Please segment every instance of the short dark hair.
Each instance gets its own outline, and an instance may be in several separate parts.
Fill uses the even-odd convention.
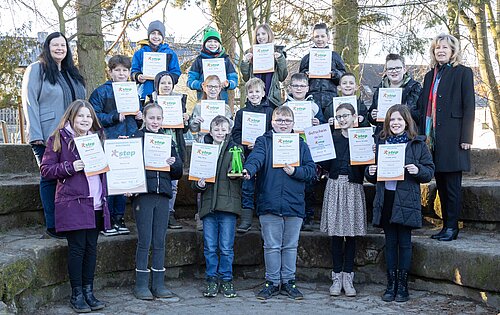
[[[313,33],[315,30],[324,29],[327,33],[329,32],[328,27],[326,24],[327,23],[318,23],[316,24],[315,24],[313,28]]]
[[[351,76],[355,78],[356,80],[356,77],[354,73],[350,72],[345,72],[340,78],[341,81],[342,79],[342,78]]]
[[[300,73],[294,73],[291,77],[291,82],[294,81],[304,81],[308,82],[308,76],[304,73]]]
[[[350,111],[353,116],[356,112],[352,104],[348,103],[342,103],[335,109],[335,113],[336,112],[341,109],[345,109]]]
[[[405,65],[405,61],[404,57],[398,54],[391,53],[386,56],[386,64],[389,61],[394,61],[398,60],[402,62],[403,65]]]
[[[108,66],[109,70],[113,70],[115,68],[120,65],[128,69],[131,69],[131,60],[128,56],[122,55],[115,55],[110,58],[108,62]]]

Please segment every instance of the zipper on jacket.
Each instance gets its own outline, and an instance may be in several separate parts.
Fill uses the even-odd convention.
[[[159,186],[160,184],[159,173],[157,170],[157,194],[159,194]]]

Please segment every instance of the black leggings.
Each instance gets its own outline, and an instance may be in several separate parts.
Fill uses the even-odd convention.
[[[71,286],[72,288],[84,285],[93,284],[96,263],[97,243],[99,232],[103,223],[102,211],[95,211],[96,223],[97,228],[70,231],[66,232],[66,236],[68,244],[68,270]]]
[[[333,270],[336,274],[343,271],[347,273],[353,272],[354,265],[355,251],[355,237],[332,236],[332,250],[333,266]]]

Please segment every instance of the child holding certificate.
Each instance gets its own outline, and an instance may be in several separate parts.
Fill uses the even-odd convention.
[[[327,120],[330,116],[328,116],[326,110],[332,106],[332,99],[337,96],[337,86],[339,83],[340,78],[345,71],[345,65],[340,55],[336,51],[331,51],[331,71],[328,78],[312,78],[313,75],[310,72],[310,53],[302,58],[299,68],[299,72],[304,73],[309,76],[309,90],[308,95],[312,95],[315,101],[321,108]],[[312,40],[314,44],[314,48],[328,48],[328,43],[330,40],[329,30],[325,23],[315,24],[313,29]]]
[[[341,76],[340,81],[338,88],[341,92],[341,96],[354,96],[358,88],[356,81],[356,78],[354,74],[349,72],[346,72]],[[367,108],[362,99],[359,96],[357,99],[357,107],[358,127],[369,127],[370,124],[367,118]],[[327,120],[330,125],[334,125],[335,121],[334,115],[326,114],[331,117]],[[333,113],[334,109],[329,107],[328,112]]]
[[[101,124],[103,125],[105,134],[107,139],[116,139],[120,136],[125,136],[129,137],[137,131],[138,122],[142,120],[142,112],[139,111],[136,115],[125,115],[118,112],[113,89],[113,82],[127,82],[130,76],[131,61],[129,57],[122,55],[115,55],[108,60],[108,73],[111,79],[94,90],[90,96],[89,101],[92,105]],[[126,197],[123,195],[108,196],[107,202],[111,218],[112,227],[101,232],[104,236],[113,236],[121,234],[129,234],[130,232],[126,226],[123,218],[125,213],[126,203]]]
[[[226,101],[228,100],[227,90],[234,90],[238,85],[238,75],[231,61],[229,56],[226,52],[224,47],[222,47],[222,42],[220,33],[212,27],[209,27],[204,30],[202,48],[200,53],[193,63],[188,73],[187,86],[192,90],[198,91],[198,100],[202,99],[203,91],[203,83],[209,75],[220,73],[226,73],[224,78],[219,77],[222,83],[221,87],[220,98]],[[204,73],[204,60],[215,62],[210,68],[214,70],[216,73]]]
[[[167,134],[171,135],[176,147],[176,150],[183,164],[186,159],[186,147],[184,135],[189,129],[189,116],[186,112],[186,105],[187,95],[173,92],[173,89],[175,85],[173,76],[168,71],[162,71],[156,75],[154,82],[155,91],[153,95],[156,103],[158,103],[158,96],[177,95],[181,97],[183,128],[162,128],[166,135]],[[182,226],[177,223],[174,215],[175,211],[174,208],[177,192],[177,188],[178,180],[172,180],[171,184],[172,186],[172,197],[169,202],[169,217],[168,229],[182,229]],[[164,115],[168,115],[169,113],[165,111]]]
[[[136,282],[134,290],[134,294],[138,299],[151,300],[155,297],[162,298],[174,297],[173,293],[164,286],[165,270],[164,266],[165,254],[165,243],[169,217],[168,213],[169,201],[172,196],[171,180],[179,179],[182,175],[182,162],[177,153],[175,144],[171,145],[171,156],[165,158],[166,162],[170,167],[170,171],[160,171],[146,170],[147,193],[140,194],[132,200],[137,229],[138,238],[136,254]],[[140,137],[144,138],[146,133],[163,134],[161,127],[163,116],[162,108],[153,102],[144,107],[143,113],[144,121],[143,128],[137,131],[134,137]],[[148,268],[149,252],[152,244],[151,272]],[[151,291],[149,288],[150,273],[152,273]]]
[[[271,123],[273,110],[265,96],[265,84],[260,78],[252,78],[245,84],[247,100],[244,107],[237,112],[235,118],[235,123],[232,134],[232,138],[235,143],[244,147],[245,151],[245,156],[249,155],[255,144],[243,138],[244,123],[248,125],[248,120],[261,120],[262,124],[260,124],[261,129],[255,128],[254,130],[258,133],[253,140],[262,135],[271,129]],[[255,178],[242,182],[242,211],[240,224],[237,229],[238,232],[245,233],[251,229],[254,209]],[[248,117],[244,121],[243,116]]]
[[[377,122],[377,118],[379,98],[379,88],[398,88],[402,89],[401,99],[398,103],[405,104],[409,107],[412,117],[416,121],[418,121],[417,102],[421,92],[422,87],[421,84],[413,79],[406,69],[404,57],[397,54],[391,54],[386,55],[385,73],[380,84],[373,94],[372,104],[369,109],[367,118],[372,125],[376,126],[375,132],[375,136],[382,130],[383,122]]]
[[[181,74],[178,58],[176,53],[170,48],[168,44],[163,42],[165,38],[165,27],[163,23],[157,20],[150,23],[147,31],[148,39],[139,41],[138,44],[142,47],[134,53],[132,60],[131,78],[139,84],[138,91],[140,99],[143,103],[147,96],[151,96],[153,89],[153,80],[156,74],[161,71],[167,71],[171,74],[175,84]],[[164,60],[165,64],[155,64],[149,60]],[[163,54],[160,59],[156,54]],[[145,61],[145,53],[147,56],[147,61]],[[152,69],[145,68],[146,66]]]
[[[228,172],[232,165],[233,153],[229,151],[237,145],[231,141],[229,120],[223,116],[216,116],[210,123],[210,134],[205,136],[205,143],[214,144],[220,146],[216,172],[216,183],[207,183],[203,177],[193,184],[193,189],[201,194],[201,206],[199,214],[203,222],[204,252],[206,264],[206,287],[203,293],[204,297],[215,297],[219,291],[227,298],[232,298],[237,296],[233,283],[232,266],[234,254],[233,248],[236,228],[236,221],[241,209],[241,186],[239,180],[229,179]]]
[[[363,184],[365,165],[350,165],[350,156],[348,134],[348,129],[354,127],[357,116],[353,105],[348,103],[338,105],[335,118],[340,126],[340,133],[333,133],[333,139],[337,158],[327,161],[321,162],[321,166],[330,173],[325,189],[322,213],[321,217],[320,230],[332,237],[332,257],[333,261],[332,284],[329,291],[331,296],[339,296],[343,288],[346,296],[356,296],[356,291],[353,285],[355,249],[355,237],[366,235],[366,204]]]
[[[431,155],[425,143],[425,137],[417,134],[416,125],[411,117],[409,108],[405,105],[394,105],[388,110],[380,136],[376,139],[377,147],[381,144],[406,144],[404,180],[400,181],[391,181],[377,182],[377,165],[370,165],[365,172],[366,178],[376,185],[376,193],[373,205],[373,225],[384,228],[385,240],[385,254],[387,273],[387,288],[382,297],[383,301],[405,302],[409,299],[408,286],[408,274],[411,264],[412,249],[411,236],[411,229],[422,227],[420,183],[428,183],[432,179],[434,172],[434,166]]]
[[[72,292],[70,300],[71,307],[77,312],[88,312],[101,309],[105,307],[104,303],[95,298],[93,291],[93,283],[96,263],[97,241],[100,231],[111,226],[109,212],[105,201],[106,191],[106,178],[105,173],[87,176],[84,171],[85,166],[78,152],[74,142],[74,138],[97,133],[101,141],[104,137],[100,130],[102,128],[91,104],[84,100],[75,100],[66,110],[57,128],[47,142],[47,146],[40,169],[43,177],[50,179],[57,179],[57,183],[55,199],[55,228],[57,232],[65,232],[68,245],[68,270]]]
[[[253,40],[253,43],[258,45],[269,44],[273,44],[274,58],[274,66],[272,70],[264,73],[260,72],[258,73],[254,72],[253,57],[254,55],[253,48],[249,49],[244,56],[240,68],[243,80],[246,82],[252,77],[256,77],[262,80],[265,84],[265,94],[272,108],[275,108],[283,103],[280,82],[284,82],[288,75],[286,59],[283,53],[277,50],[274,46],[274,35],[269,25],[267,24],[261,24],[256,27]]]
[[[266,273],[266,283],[257,295],[257,299],[266,300],[282,292],[293,299],[303,299],[303,295],[298,289],[295,282],[295,277],[298,243],[302,221],[305,216],[305,204],[304,197],[305,183],[315,177],[315,166],[306,143],[299,136],[299,152],[280,152],[284,155],[296,154],[299,160],[299,166],[292,166],[286,163],[284,167],[273,168],[273,135],[280,134],[288,134],[292,132],[294,121],[293,111],[288,106],[280,106],[274,110],[272,118],[272,130],[257,138],[254,148],[245,163],[243,172],[245,181],[257,174],[257,212],[261,226],[261,231],[264,242],[264,254]]]

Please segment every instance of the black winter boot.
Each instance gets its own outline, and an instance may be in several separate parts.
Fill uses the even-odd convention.
[[[240,224],[237,228],[237,232],[241,233],[245,233],[251,230],[252,225],[253,213],[253,209],[242,209],[241,212],[240,220]]]
[[[83,294],[83,290],[81,286],[77,287],[72,288],[72,294],[70,300],[71,307],[72,307],[75,312],[80,313],[86,313],[91,312],[91,308],[90,307],[86,302]]]
[[[152,269],[152,290],[151,290],[153,295],[158,298],[171,298],[175,296],[175,294],[171,291],[166,288],[164,283],[165,269],[161,270],[158,270]]]
[[[395,297],[395,301],[398,302],[405,302],[409,300],[408,283],[408,271],[404,270],[399,270],[398,272],[397,289],[397,293]]]
[[[396,291],[397,287],[397,279],[396,270],[388,270],[387,273],[387,287],[382,297],[382,300],[386,302],[391,302],[395,300]]]
[[[83,285],[83,294],[86,302],[90,307],[92,311],[103,309],[105,307],[105,303],[104,303],[100,301],[96,298],[95,297],[93,293],[93,285],[91,284],[86,284],[88,285]]]

